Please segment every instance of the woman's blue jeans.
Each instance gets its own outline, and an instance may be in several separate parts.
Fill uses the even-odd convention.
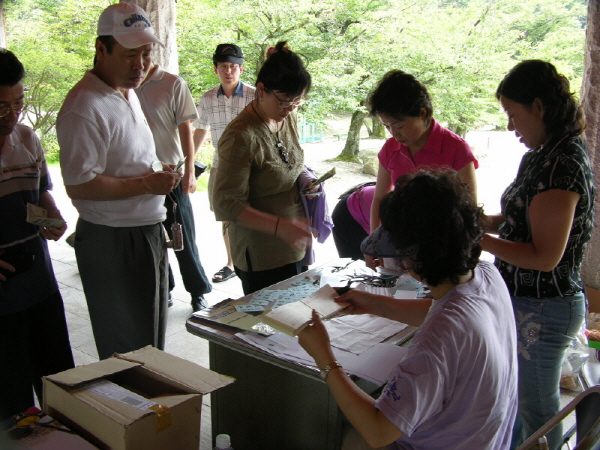
[[[561,368],[566,350],[581,328],[585,316],[586,302],[583,292],[572,296],[551,298],[512,297],[513,305],[517,328],[517,335],[519,374],[518,386],[519,396],[519,406],[514,428],[511,449],[515,449],[527,438],[560,411],[560,393],[559,386],[561,374]],[[547,436],[550,450],[558,449],[562,441],[562,426],[558,425]]]

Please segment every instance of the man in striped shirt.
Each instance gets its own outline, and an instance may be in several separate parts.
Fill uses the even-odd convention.
[[[17,123],[24,106],[23,65],[12,52],[0,48],[0,212],[0,318],[0,422],[34,405],[34,388],[40,404],[42,400],[42,377],[74,367],[62,298],[54,274],[46,240],[59,240],[67,228],[50,192],[52,186],[42,146],[34,131],[29,127]],[[60,219],[54,223],[47,221],[39,225],[27,221],[29,205],[46,209],[48,219]]]
[[[255,98],[255,88],[240,81],[240,76],[243,71],[244,56],[241,48],[234,44],[218,44],[213,57],[214,70],[221,81],[220,85],[206,92],[202,97],[197,107],[199,117],[193,123],[194,129],[194,142],[197,152],[210,132],[213,146],[215,150],[208,187],[209,200],[212,210],[212,195],[214,180],[213,174],[218,164],[218,142],[227,125]],[[226,265],[213,276],[212,281],[217,282],[225,281],[235,276],[231,255],[227,230],[227,222],[223,222],[223,236],[228,258]]]

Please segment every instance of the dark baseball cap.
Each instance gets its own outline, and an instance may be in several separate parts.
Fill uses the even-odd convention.
[[[234,44],[219,44],[217,47],[213,56],[213,60],[214,66],[221,62],[229,62],[242,65],[244,61],[244,56],[241,48]]]
[[[418,244],[414,244],[404,248],[397,248],[392,242],[389,232],[380,226],[375,231],[362,241],[360,249],[364,255],[375,257],[410,258],[415,256],[419,248]]]

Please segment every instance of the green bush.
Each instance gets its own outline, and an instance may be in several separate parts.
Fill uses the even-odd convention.
[[[47,162],[51,164],[59,162],[59,154],[60,150],[55,133],[49,133],[44,135],[41,139],[41,143],[43,148],[44,148]]]

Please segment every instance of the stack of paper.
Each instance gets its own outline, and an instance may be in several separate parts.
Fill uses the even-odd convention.
[[[379,385],[385,383],[390,372],[403,358],[407,352],[407,348],[380,342],[403,330],[408,325],[371,315],[353,315],[337,318],[324,323],[329,332],[335,357],[349,374],[355,375]],[[276,355],[280,358],[309,366],[316,367],[314,361],[299,344],[297,338],[278,332],[268,337],[249,332],[241,332],[236,334],[238,338],[269,353]]]

